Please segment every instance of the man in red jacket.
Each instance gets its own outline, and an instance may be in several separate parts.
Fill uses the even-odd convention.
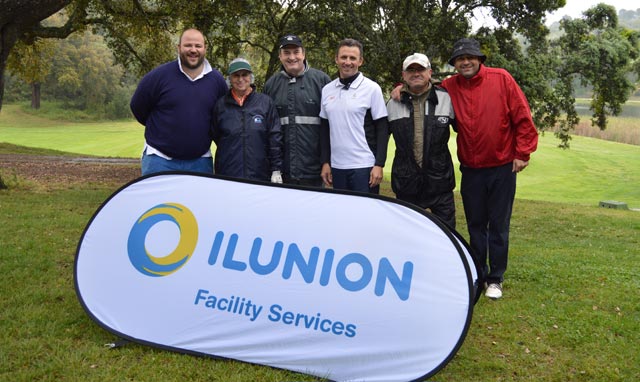
[[[516,188],[516,174],[527,167],[531,153],[536,150],[538,138],[526,97],[511,75],[504,69],[486,67],[482,64],[486,58],[476,40],[464,38],[456,41],[449,63],[455,67],[458,74],[444,80],[442,85],[448,92],[452,100],[457,122],[457,152],[461,167],[461,192],[472,251],[481,265],[487,285],[485,296],[494,299],[502,298],[502,284],[507,265],[510,220]]]

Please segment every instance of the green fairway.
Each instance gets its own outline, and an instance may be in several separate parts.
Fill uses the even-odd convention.
[[[144,144],[144,127],[134,120],[122,121],[92,122],[82,122],[78,123],[54,121],[28,114],[23,112],[18,105],[4,105],[0,115],[0,142],[5,142],[23,146],[52,149],[83,155],[91,155],[113,157],[139,157]]]
[[[598,208],[598,201],[616,199],[640,208],[640,147],[575,136],[570,150],[557,149],[557,141],[549,134],[542,138],[529,168],[518,176],[518,193],[511,225],[510,258],[505,283],[505,298],[495,302],[482,297],[474,309],[473,318],[464,343],[450,363],[431,380],[447,382],[471,381],[512,382],[524,381],[636,381],[640,375],[640,282],[637,276],[640,241],[640,212]],[[208,381],[245,382],[320,381],[313,377],[238,362],[188,356],[135,344],[112,350],[103,345],[118,339],[90,319],[75,297],[73,274],[75,250],[84,228],[103,201],[120,186],[83,183],[51,188],[49,184],[35,185],[0,169],[7,177],[10,189],[0,191],[0,273],[4,276],[0,288],[0,381]],[[50,155],[73,154],[134,157],[143,145],[142,128],[134,122],[108,123],[61,123],[22,114],[10,106],[0,113],[0,154],[11,153]],[[459,228],[466,225],[459,194],[455,194]],[[391,196],[388,173],[381,193]],[[12,146],[1,142],[30,146]],[[459,232],[466,238],[466,229]],[[94,144],[109,141],[109,145]]]
[[[557,140],[551,132],[540,137],[538,150],[533,154],[529,167],[518,175],[517,198],[534,200],[572,203],[595,206],[601,201],[610,200],[624,202],[631,208],[640,208],[640,146],[616,143],[590,138],[574,136],[569,150],[559,149]],[[139,157],[144,143],[143,127],[135,121],[88,123],[71,123],[47,120],[22,112],[17,105],[5,105],[0,115],[0,141],[24,146],[53,149],[77,154],[116,157]],[[387,165],[385,169],[387,179],[389,179],[394,148],[393,140],[391,140]],[[450,147],[457,167],[455,138],[451,138]],[[459,186],[460,175],[457,171],[456,177]]]
[[[570,150],[565,150],[555,147],[556,141],[549,135],[541,139],[538,151],[532,155],[532,159],[528,168],[518,175],[517,197],[526,199],[554,201],[594,205],[604,200],[615,200],[625,202],[631,207],[640,208],[640,147],[590,138],[574,137]]]
[[[516,200],[511,227],[510,260],[505,282],[505,297],[497,302],[482,297],[476,306],[466,339],[452,361],[430,381],[444,382],[481,381],[485,382],[636,381],[640,375],[640,292],[640,282],[637,276],[640,241],[640,213],[558,203]],[[254,365],[184,355],[135,344],[111,350],[104,345],[119,340],[90,319],[75,297],[73,274],[76,246],[85,226],[98,207],[117,187],[83,185],[55,191],[42,191],[27,185],[0,191],[0,273],[4,276],[0,288],[0,381],[81,381],[94,382],[147,381],[201,381],[246,382],[320,381],[316,378]],[[465,226],[460,200],[456,195],[458,223]]]

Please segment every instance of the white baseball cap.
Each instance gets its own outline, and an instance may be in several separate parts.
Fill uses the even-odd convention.
[[[430,62],[427,56],[423,54],[419,53],[415,53],[411,55],[407,57],[406,57],[403,63],[403,71],[406,71],[409,66],[413,64],[417,64],[425,68],[429,68],[431,67]]]

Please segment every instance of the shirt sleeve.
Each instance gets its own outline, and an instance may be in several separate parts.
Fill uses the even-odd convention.
[[[377,166],[384,167],[386,160],[388,144],[389,137],[389,133],[388,120],[386,115],[385,117],[374,120],[373,122],[376,133],[376,143],[375,164]]]
[[[150,72],[141,79],[130,101],[130,108],[134,116],[139,123],[146,126],[146,121],[149,115],[155,106],[158,92],[154,91],[154,82],[152,74]]]
[[[331,159],[329,123],[327,119],[321,117],[320,130],[320,140],[321,162],[322,164],[326,163],[330,163]]]
[[[265,95],[267,100],[268,110],[269,132],[269,156],[271,171],[282,171],[283,153],[283,139],[281,129],[280,120],[275,105],[269,97]]]
[[[384,117],[386,118],[388,114],[386,105],[382,91],[379,85],[375,84],[376,89],[372,92],[371,99],[371,115],[374,121],[380,119]]]
[[[525,95],[513,78],[509,76],[508,83],[510,96],[508,97],[508,101],[510,109],[510,117],[512,126],[515,128],[516,146],[515,158],[520,160],[527,161],[530,159],[530,154],[537,149],[538,137],[538,133],[533,121],[529,105]]]

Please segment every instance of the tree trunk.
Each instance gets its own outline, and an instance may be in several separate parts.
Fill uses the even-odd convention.
[[[15,40],[11,38],[11,35],[5,30],[4,26],[0,26],[0,112],[2,109],[2,104],[4,94],[5,76],[4,78],[6,65],[10,49],[15,44]]]
[[[5,70],[9,54],[16,42],[18,38],[16,25],[12,24],[5,24],[4,22],[0,22],[0,110],[1,112],[4,94],[5,80]]]
[[[69,5],[73,0],[0,0],[0,111],[1,111],[4,93],[6,63],[10,52],[18,39],[25,36],[29,32],[33,32],[38,27],[41,20],[43,20]],[[64,26],[55,28],[50,28],[41,34],[40,37],[51,38],[64,38],[74,31],[73,26],[73,20],[70,19]],[[80,16],[86,16],[85,9],[87,6],[86,1],[78,1],[79,4],[77,10]],[[36,33],[32,38],[39,35]]]
[[[31,98],[31,108],[34,109],[38,110],[40,108],[41,94],[41,83],[39,82],[35,82],[31,84],[32,91]]]

